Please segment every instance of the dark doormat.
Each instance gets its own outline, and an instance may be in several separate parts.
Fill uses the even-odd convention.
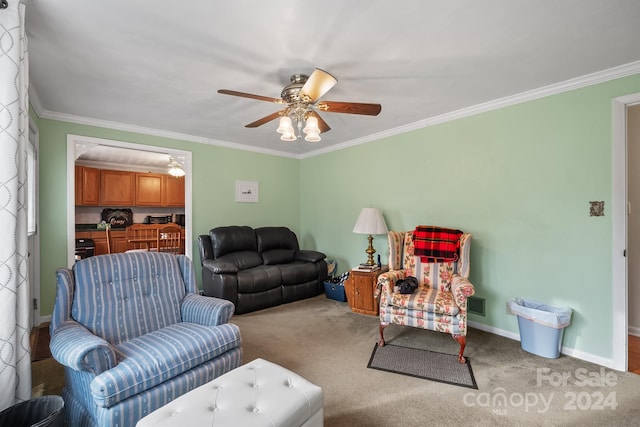
[[[368,368],[421,378],[439,382],[471,388],[478,389],[472,370],[469,358],[466,358],[466,363],[462,364],[458,362],[457,355],[448,354],[413,348],[387,344],[383,347],[379,347],[376,342],[368,364]]]

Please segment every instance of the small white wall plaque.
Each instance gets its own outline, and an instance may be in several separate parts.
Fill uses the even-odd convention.
[[[258,182],[254,181],[241,181],[237,180],[236,183],[235,202],[247,202],[258,203],[259,199],[259,191]]]

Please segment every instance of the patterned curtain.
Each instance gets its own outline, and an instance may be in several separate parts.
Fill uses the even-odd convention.
[[[17,403],[31,398],[31,363],[29,343],[29,295],[27,245],[26,179],[28,132],[28,66],[27,43],[24,26],[25,7],[16,0],[8,0],[8,7],[0,10],[0,242],[0,410]]]

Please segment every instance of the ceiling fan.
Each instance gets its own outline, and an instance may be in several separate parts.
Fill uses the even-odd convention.
[[[319,134],[329,131],[331,127],[318,115],[318,110],[322,112],[355,114],[377,116],[381,110],[381,104],[347,102],[319,100],[324,95],[337,83],[337,79],[326,71],[316,68],[310,76],[303,74],[293,74],[290,79],[291,83],[283,88],[280,98],[273,98],[225,89],[219,89],[218,93],[248,98],[284,105],[287,107],[244,126],[250,128],[255,128],[276,119],[281,118],[277,132],[282,134],[281,139],[285,141],[294,141],[305,133],[305,140],[315,142],[320,140]]]

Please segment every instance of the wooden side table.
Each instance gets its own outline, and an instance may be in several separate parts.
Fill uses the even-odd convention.
[[[379,304],[378,299],[374,297],[374,294],[377,283],[377,279],[380,274],[389,270],[388,265],[384,265],[379,269],[372,272],[360,271],[355,269],[351,269],[349,277],[345,283],[345,290],[348,303],[353,312],[364,314],[377,316],[379,313]]]

